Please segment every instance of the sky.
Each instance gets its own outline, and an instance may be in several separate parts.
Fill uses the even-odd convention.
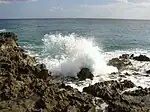
[[[0,0],[0,19],[13,18],[109,18],[128,19],[150,19],[150,0]]]

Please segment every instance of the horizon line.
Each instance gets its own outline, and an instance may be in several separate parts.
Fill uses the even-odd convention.
[[[74,18],[76,17],[68,18],[63,17],[61,18],[57,17],[57,18],[54,17],[54,18],[53,17],[49,18],[45,17],[39,18],[33,18],[35,17],[32,18],[28,17],[30,18],[23,17],[25,18],[0,18],[0,20],[36,20],[34,19],[39,20],[45,20],[43,19],[47,20],[50,19],[95,19],[108,20],[139,20],[146,21],[150,21],[150,19],[146,19],[134,18],[90,18],[84,17],[86,18],[82,17],[84,18]]]

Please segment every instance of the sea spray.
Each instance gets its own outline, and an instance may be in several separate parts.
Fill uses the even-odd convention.
[[[44,49],[42,52],[43,57],[46,57],[41,61],[44,63],[45,63],[48,69],[53,72],[64,75],[65,76],[76,76],[76,75],[80,70],[83,67],[89,68],[93,73],[95,75],[101,75],[106,74],[117,71],[117,69],[113,67],[107,65],[105,61],[102,53],[102,49],[100,49],[100,47],[95,44],[94,39],[90,39],[82,37],[83,36],[78,36],[74,34],[67,35],[57,34],[45,34],[43,40],[44,45]]]
[[[0,32],[6,32],[8,30],[4,29],[0,29]]]

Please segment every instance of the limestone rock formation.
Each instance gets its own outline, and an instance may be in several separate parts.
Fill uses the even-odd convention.
[[[17,39],[14,33],[11,33],[7,32],[5,33],[0,33],[0,112],[96,112],[96,106],[100,105],[104,101],[95,99],[92,95],[89,95],[85,93],[81,93],[77,90],[69,86],[65,86],[65,85],[61,80],[57,80],[57,78],[53,78],[49,73],[44,64],[37,64],[35,58],[25,54],[24,50],[20,48],[16,41]],[[101,103],[97,103],[98,105],[95,105],[93,102],[94,100]]]

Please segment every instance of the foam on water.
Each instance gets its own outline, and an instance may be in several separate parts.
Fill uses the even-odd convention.
[[[139,56],[140,54],[145,55],[150,57],[150,50],[146,50],[137,48],[138,49],[134,49],[122,50],[117,50],[109,52],[104,52],[104,54],[103,54],[105,58],[106,61],[107,59],[107,61],[111,59],[112,58],[118,57],[123,54],[131,54],[129,55],[134,54],[134,56]]]
[[[138,86],[146,87],[150,87],[150,75],[146,74],[145,70],[149,70],[150,66],[150,62],[142,62],[131,60],[130,61],[132,62],[133,66],[130,67],[132,68],[128,68],[121,72],[121,73],[113,75],[109,73],[116,72],[118,71],[115,67],[107,66],[107,62],[111,59],[117,57],[118,57],[123,54],[133,54],[138,55],[142,54],[143,55],[150,56],[150,51],[136,48],[138,49],[130,49],[125,51],[119,50],[108,52],[103,52],[102,48],[96,45],[96,44],[93,38],[91,39],[86,38],[81,36],[78,36],[74,34],[67,35],[57,34],[46,34],[42,40],[44,45],[45,46],[37,46],[40,47],[41,47],[42,51],[37,55],[29,50],[31,54],[35,55],[40,62],[45,64],[50,71],[57,74],[65,76],[75,76],[79,72],[82,67],[87,67],[92,71],[94,75],[94,79],[92,81],[88,79],[84,81],[76,81],[78,82],[67,81],[65,82],[66,84],[78,89],[81,92],[83,88],[101,81],[114,80],[121,80],[119,79],[126,80],[130,80]],[[124,75],[126,72],[130,74],[130,76],[121,77],[118,75]],[[33,47],[32,49],[37,48],[35,46],[31,46]],[[140,74],[138,75],[134,75],[134,73]],[[99,44],[101,43],[96,43]]]
[[[6,29],[0,29],[0,32],[6,32]]]
[[[149,87],[150,87],[150,75],[145,72],[148,70],[150,70],[149,67],[150,69],[150,63],[149,61],[143,62],[138,61],[130,60],[133,66],[130,67],[122,71],[121,74],[123,74],[127,73],[131,75],[127,76],[126,76],[121,79],[124,80],[131,80],[136,86],[140,86],[144,88]],[[142,54],[142,55],[146,55],[146,56],[150,57],[150,51],[148,50],[138,49],[139,48],[135,49],[131,49],[126,51],[117,51],[119,50],[112,52],[106,52],[105,55],[105,59],[108,60],[112,58],[113,56],[113,58],[118,57],[123,54],[135,54],[133,55],[138,56]],[[116,76],[116,80],[120,79],[120,77]],[[110,80],[109,77],[108,80]]]
[[[136,86],[140,86],[144,88],[149,87],[150,87],[150,75],[145,73],[147,72],[145,71],[149,70],[150,66],[150,62],[142,62],[138,61],[130,60],[133,66],[132,66],[128,68],[127,68],[120,73],[114,74],[115,75],[109,74],[107,75],[95,76],[93,80],[92,81],[86,80],[87,81],[82,81],[81,84],[69,82],[66,82],[66,84],[78,89],[78,90],[82,92],[82,89],[87,86],[92,85],[98,82],[106,81],[111,80],[131,80]],[[119,51],[107,52],[103,53],[103,55],[106,63],[107,61],[113,58],[114,58],[118,57],[123,54],[135,54],[137,56],[141,54],[148,56],[150,56],[150,52],[147,50],[137,49],[133,49],[131,50],[123,51]],[[125,73],[131,74],[129,76],[125,75]],[[120,75],[124,75],[126,77],[120,77]],[[138,88],[136,87],[134,88],[133,89],[133,90]],[[132,90],[132,88],[131,88],[127,90]]]
[[[82,67],[86,67],[90,69],[96,77],[96,75],[102,75],[107,74],[112,72],[116,72],[117,70],[115,67],[107,66],[106,61],[105,63],[104,57],[102,51],[102,49],[97,46],[94,41],[94,39],[89,39],[73,34],[68,35],[56,34],[45,34],[43,40],[44,44],[43,57],[46,57],[41,61],[44,62],[49,70],[56,73],[61,74],[65,76],[76,76],[76,75],[80,70]]]

